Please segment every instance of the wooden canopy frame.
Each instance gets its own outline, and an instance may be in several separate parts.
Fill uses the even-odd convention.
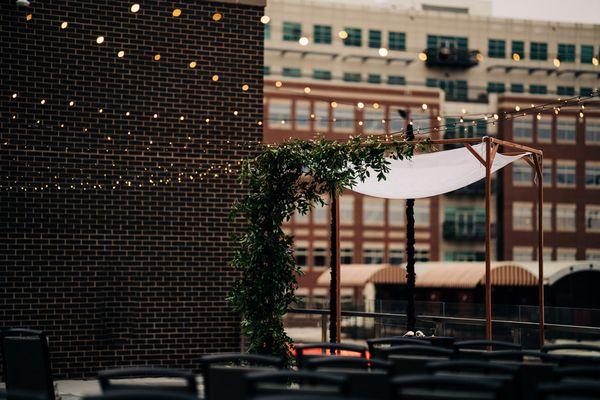
[[[485,300],[486,322],[486,340],[492,340],[491,260],[491,211],[491,172],[493,161],[500,146],[512,150],[502,154],[511,155],[517,155],[527,153],[523,158],[534,170],[538,189],[537,225],[538,237],[538,263],[539,275],[538,279],[539,305],[539,336],[540,346],[544,346],[544,300],[543,213],[543,154],[542,150],[486,136],[482,138],[463,138],[430,140],[431,144],[462,144],[486,169],[485,179],[486,185],[485,193],[486,229],[485,249],[486,253],[485,266]],[[340,271],[340,246],[339,223],[340,218],[339,205],[339,196],[333,191],[331,197],[330,262],[331,273],[330,290],[330,342],[339,342],[341,335]],[[472,144],[480,143],[485,142],[486,159],[485,160],[472,148]],[[418,144],[418,140],[408,142]]]

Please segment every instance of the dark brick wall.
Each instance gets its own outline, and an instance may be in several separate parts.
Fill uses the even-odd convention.
[[[263,28],[259,21],[263,8],[206,1],[176,3],[183,13],[176,19],[172,14],[175,2],[142,2],[139,13],[129,11],[132,2],[116,0],[33,1],[30,9],[17,8],[12,0],[1,0],[0,67],[0,327],[16,326],[43,329],[50,334],[53,368],[58,377],[91,375],[101,368],[130,365],[157,365],[193,369],[200,354],[239,350],[239,321],[224,299],[236,274],[228,265],[233,246],[230,236],[240,230],[241,222],[228,220],[229,208],[244,190],[236,180],[237,161],[256,153],[256,143],[262,140],[262,96]],[[211,18],[216,11],[223,16],[219,22]],[[102,45],[95,43],[99,35],[106,37]],[[68,21],[68,29],[60,29],[61,22]],[[197,61],[196,69],[189,68],[190,61]]]

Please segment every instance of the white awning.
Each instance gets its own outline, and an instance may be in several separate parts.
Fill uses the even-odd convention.
[[[390,172],[386,174],[386,179],[379,181],[375,172],[370,170],[370,177],[351,188],[353,191],[369,196],[392,199],[413,199],[431,197],[459,189],[485,178],[485,168],[477,158],[466,148],[461,148],[416,155],[409,160],[401,160],[387,159],[390,163]],[[529,154],[524,152],[523,154],[508,156],[498,153],[493,157],[492,173]],[[485,161],[486,153],[485,142],[471,146]]]

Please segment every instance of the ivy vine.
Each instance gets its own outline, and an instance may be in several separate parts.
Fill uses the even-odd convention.
[[[296,300],[294,293],[301,270],[296,264],[293,255],[293,237],[282,231],[282,223],[290,219],[295,211],[305,214],[316,204],[325,205],[323,195],[334,191],[338,193],[369,176],[369,169],[375,172],[379,180],[383,180],[390,167],[386,157],[401,159],[412,157],[416,146],[405,141],[383,141],[356,137],[344,142],[321,139],[309,141],[293,140],[277,146],[264,146],[260,155],[244,162],[240,176],[248,191],[242,200],[234,206],[233,215],[241,216],[245,223],[245,231],[237,239],[239,246],[231,262],[232,266],[241,272],[240,278],[236,281],[228,298],[234,310],[242,316],[241,329],[247,339],[248,351],[252,353],[275,355],[290,360],[292,339],[285,332],[282,319],[291,303]],[[418,147],[429,146],[429,141],[423,141]]]

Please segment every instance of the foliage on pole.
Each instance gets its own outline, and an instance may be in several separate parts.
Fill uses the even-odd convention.
[[[228,298],[234,310],[242,316],[241,329],[247,340],[248,352],[275,355],[291,360],[290,348],[292,343],[283,326],[283,318],[290,304],[296,301],[294,293],[301,270],[296,264],[293,255],[293,238],[282,230],[283,222],[289,220],[295,211],[305,215],[315,204],[325,205],[323,195],[334,191],[338,194],[369,176],[369,169],[375,172],[379,180],[383,180],[389,169],[387,157],[402,159],[412,157],[416,145],[400,140],[385,141],[356,137],[344,142],[321,139],[309,141],[293,140],[277,146],[266,145],[257,157],[244,162],[240,179],[248,189],[247,194],[234,206],[233,214],[244,219],[245,227],[243,234],[236,238],[239,246],[231,262],[232,266],[241,273]],[[430,145],[428,140],[417,145],[424,148]]]

